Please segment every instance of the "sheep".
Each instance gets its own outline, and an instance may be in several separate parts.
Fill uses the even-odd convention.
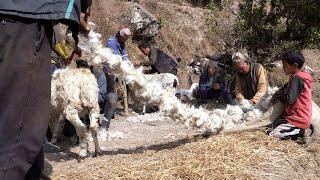
[[[177,76],[174,75],[170,73],[163,73],[161,74],[148,74],[142,75],[143,79],[144,77],[147,82],[156,82],[160,83],[163,89],[167,89],[169,91],[174,91],[174,90],[179,83]],[[140,101],[141,102],[143,103],[143,109],[142,113],[145,114],[146,112],[146,107],[149,102],[147,101],[141,101],[141,98]]]
[[[187,100],[193,100],[194,98],[193,96],[194,94],[197,90],[199,86],[199,84],[197,83],[193,83],[190,88],[191,89],[187,89],[179,88],[176,90],[176,96],[179,98],[183,98],[185,97],[189,99]]]
[[[100,112],[98,102],[98,85],[96,80],[94,76],[89,69],[79,68],[81,69],[73,69],[67,68],[65,69],[57,70],[53,75],[51,86],[51,117],[53,121],[53,134],[52,143],[55,143],[60,121],[65,117],[73,124],[76,130],[76,133],[79,137],[80,149],[79,156],[83,157],[87,156],[88,146],[88,134],[87,129],[85,125],[79,118],[82,117],[89,113],[91,135],[92,133],[95,147],[95,154],[97,155],[101,153],[101,151],[97,137],[100,121],[103,117],[98,113]]]

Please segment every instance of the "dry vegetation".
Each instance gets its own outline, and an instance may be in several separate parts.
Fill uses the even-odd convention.
[[[267,136],[261,131],[255,132],[247,132],[239,134],[229,134],[216,136],[208,139],[196,140],[193,142],[174,149],[163,150],[158,152],[148,151],[138,154],[107,156],[85,159],[81,164],[70,162],[59,168],[64,170],[52,174],[53,179],[155,179],[212,179],[213,177],[217,179],[258,179],[266,178],[303,179],[320,179],[320,155],[318,152],[320,148],[319,142],[315,143],[308,147],[304,147],[292,141],[281,141]]]
[[[229,35],[233,25],[232,20],[235,17],[229,8],[225,9],[218,13],[218,9],[204,9],[200,7],[193,7],[185,1],[174,1],[144,0],[140,0],[140,4],[144,6],[148,10],[159,20],[162,27],[160,33],[153,43],[176,58],[181,57],[183,60],[181,66],[185,65],[189,60],[195,57],[195,55],[205,55],[224,50],[225,40],[230,37]],[[130,2],[125,2],[113,0],[106,1],[98,0],[93,4],[92,11],[92,19],[99,25],[98,29],[103,35],[105,40],[120,28],[123,27],[130,26],[130,17],[131,13],[130,8]],[[132,61],[139,60],[141,53],[137,50],[137,45],[132,42],[128,42],[128,49],[129,55]],[[230,3],[233,1],[226,1],[226,3]]]

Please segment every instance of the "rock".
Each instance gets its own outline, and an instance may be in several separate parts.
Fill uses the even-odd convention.
[[[149,39],[154,37],[159,33],[160,29],[160,25],[158,21],[153,15],[140,5],[134,2],[132,10],[132,15],[131,22],[133,33],[134,38],[138,38],[138,40],[143,39]]]

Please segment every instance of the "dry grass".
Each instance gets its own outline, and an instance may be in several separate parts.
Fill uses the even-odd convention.
[[[124,155],[119,155],[111,157],[104,157],[85,159],[81,164],[75,163],[70,164],[58,169],[65,169],[62,171],[56,172],[52,175],[53,179],[213,179],[241,179],[282,178],[291,179],[295,178],[308,179],[316,179],[320,178],[320,157],[318,153],[320,148],[319,141],[306,148],[291,141],[282,141],[272,138],[267,137],[263,132],[246,132],[238,134],[221,135],[202,140],[179,147],[175,149],[158,151],[160,152],[148,151],[140,154]]]

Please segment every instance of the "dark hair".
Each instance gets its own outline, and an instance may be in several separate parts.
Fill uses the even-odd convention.
[[[299,69],[301,69],[305,61],[305,59],[302,53],[298,51],[289,51],[284,53],[283,53],[281,57],[282,60],[287,61],[289,65],[293,65],[295,63],[297,64]]]
[[[149,47],[151,47],[149,43],[145,42],[141,42],[143,43],[140,43],[138,47],[139,47],[139,49],[151,48]]]
[[[81,59],[77,59],[79,60],[76,60],[77,68],[90,68],[88,64],[85,60]]]

